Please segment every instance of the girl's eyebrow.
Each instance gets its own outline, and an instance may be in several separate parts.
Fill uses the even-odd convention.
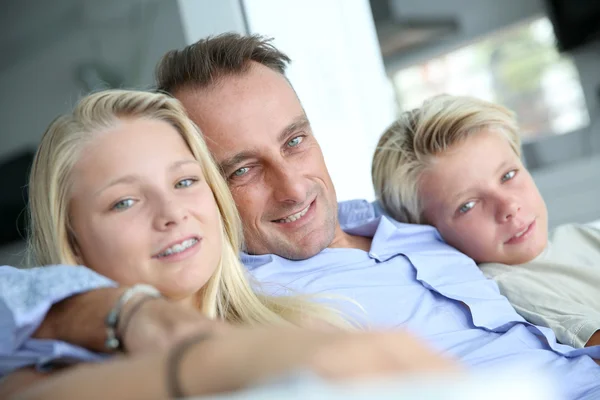
[[[134,175],[127,175],[115,179],[110,181],[107,185],[104,186],[95,193],[95,196],[97,196],[109,188],[116,185],[121,184],[129,184],[134,183],[141,180],[138,176]],[[184,165],[191,164],[199,165],[198,161],[194,159],[185,159],[187,160],[182,160],[174,162],[169,166],[169,170],[173,170],[178,168]]]

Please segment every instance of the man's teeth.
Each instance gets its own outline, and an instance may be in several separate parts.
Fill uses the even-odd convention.
[[[199,241],[195,238],[191,238],[191,239],[184,240],[184,241],[178,244],[176,244],[167,249],[163,252],[157,255],[159,256],[156,257],[165,257],[170,255],[179,253],[191,247],[197,243]]]
[[[307,212],[310,206],[310,205],[303,210],[295,214],[289,216],[283,219],[276,220],[275,222],[280,223],[286,223],[293,222],[299,219],[304,216]]]

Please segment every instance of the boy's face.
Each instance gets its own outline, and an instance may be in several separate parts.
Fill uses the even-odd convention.
[[[542,252],[547,242],[547,211],[546,206],[532,178],[510,146],[509,142],[501,133],[485,130],[470,137],[435,159],[432,166],[422,176],[419,195],[423,202],[425,220],[436,227],[447,242],[478,262],[497,262],[507,264],[518,264],[530,261]]]

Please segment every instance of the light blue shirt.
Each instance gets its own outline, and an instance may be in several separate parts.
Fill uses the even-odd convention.
[[[363,314],[348,302],[338,302],[344,312],[360,323],[378,328],[406,328],[423,338],[436,348],[459,358],[468,365],[475,367],[514,368],[547,373],[555,377],[566,398],[600,398],[600,367],[587,354],[600,359],[600,348],[575,349],[557,343],[551,329],[534,327],[517,314],[505,297],[500,294],[496,284],[483,275],[472,260],[443,242],[438,232],[433,227],[403,224],[391,220],[384,216],[375,218],[375,211],[368,202],[341,203],[340,221],[345,232],[373,238],[369,253],[356,249],[328,248],[309,260],[291,261],[274,255],[254,256],[244,254],[242,258],[254,277],[263,285],[263,290],[275,295],[290,292],[306,293],[336,298],[345,297],[357,302],[365,309]]]
[[[369,252],[356,249],[326,249],[308,260],[292,261],[273,255],[255,256],[243,254],[242,258],[251,273],[262,285],[262,290],[276,295],[290,291],[328,296],[327,301],[342,297],[351,299],[362,305],[363,312],[347,301],[337,303],[346,313],[364,325],[381,328],[403,327],[416,333],[436,348],[459,358],[472,367],[517,368],[545,372],[555,376],[567,399],[586,398],[600,398],[600,369],[587,354],[600,359],[600,348],[575,349],[557,343],[551,330],[533,326],[522,319],[499,292],[495,283],[485,278],[473,261],[444,243],[435,229],[427,226],[401,224],[384,217],[376,217],[376,211],[367,201],[340,202],[340,223],[347,232],[374,238]],[[10,267],[0,267],[0,375],[24,365],[46,366],[50,360],[62,359],[97,360],[99,356],[63,342],[29,339],[51,305],[73,294],[99,287],[111,286],[115,284],[83,267],[56,266],[21,271]]]
[[[117,286],[114,282],[85,267],[75,266],[50,266],[28,269],[19,269],[7,266],[0,266],[0,377],[18,368],[32,365],[43,370],[53,362],[92,361],[103,360],[103,356],[61,341],[36,339],[30,337],[37,330],[51,306],[70,296],[97,288]]]

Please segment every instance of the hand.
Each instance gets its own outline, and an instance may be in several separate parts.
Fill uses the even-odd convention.
[[[122,319],[127,324],[118,326],[118,333],[122,340],[125,351],[129,354],[134,354],[164,350],[169,348],[174,344],[191,335],[206,331],[225,331],[229,325],[222,322],[209,319],[196,310],[171,302],[165,299],[144,299],[141,295],[139,299],[134,298],[124,306],[122,313]],[[138,301],[144,301],[139,308],[135,308]],[[129,315],[130,311],[134,314]]]
[[[191,348],[182,360],[180,382],[183,392],[190,395],[220,392],[259,384],[269,379],[298,370],[309,370],[326,379],[334,380],[373,377],[397,374],[446,373],[457,373],[462,369],[456,362],[440,355],[406,332],[379,333],[375,332],[329,332],[273,327],[269,328],[233,328],[227,332],[204,341]]]

